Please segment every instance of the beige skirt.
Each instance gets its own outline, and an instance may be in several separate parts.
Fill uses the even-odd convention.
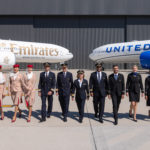
[[[11,97],[14,105],[20,105],[18,104],[22,103],[22,92],[18,91],[20,92],[11,92]]]
[[[2,107],[3,103],[3,93],[0,93],[0,107]]]
[[[27,95],[26,93],[25,95],[25,99],[26,105],[27,107],[32,106],[33,106],[35,99],[35,92],[31,92],[31,94]]]

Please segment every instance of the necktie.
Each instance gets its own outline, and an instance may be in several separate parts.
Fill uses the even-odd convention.
[[[64,79],[66,76],[66,72],[62,73],[64,74]]]
[[[46,72],[46,79],[48,76],[48,72]]]
[[[98,81],[100,84],[101,79],[100,72],[98,72]]]
[[[118,75],[116,73],[114,76],[115,80],[119,79],[118,78]]]

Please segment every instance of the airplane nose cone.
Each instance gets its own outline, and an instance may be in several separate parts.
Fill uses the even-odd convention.
[[[89,57],[92,61],[93,59],[93,53],[91,53],[90,55],[89,53]]]
[[[73,54],[71,53],[69,53],[68,56],[69,59],[72,59],[73,58]]]

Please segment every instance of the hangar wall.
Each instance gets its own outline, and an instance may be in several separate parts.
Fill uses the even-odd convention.
[[[7,39],[24,41],[41,42],[56,44],[63,46],[69,49],[74,55],[73,60],[69,61],[69,67],[75,69],[83,68],[84,69],[94,69],[94,63],[87,57],[92,51],[95,48],[104,44],[118,42],[122,42],[136,40],[143,40],[150,39],[150,16],[91,16],[93,15],[87,16],[79,15],[69,16],[61,15],[54,16],[50,15],[44,16],[36,16],[32,15],[26,16],[19,15],[15,16],[0,16],[0,39]],[[106,64],[105,67],[107,68],[111,68],[112,64]],[[42,65],[36,65],[36,69],[41,69]],[[22,64],[22,68],[24,68],[25,64]],[[122,69],[125,66],[121,65]],[[126,66],[130,68],[130,65]]]

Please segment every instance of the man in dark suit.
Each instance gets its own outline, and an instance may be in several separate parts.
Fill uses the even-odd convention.
[[[56,92],[56,95],[59,95],[59,100],[62,111],[62,114],[64,118],[63,117],[64,122],[67,122],[67,118],[69,106],[70,97],[73,89],[73,78],[72,73],[68,72],[67,67],[68,65],[65,63],[64,63],[60,66],[62,66],[62,72],[59,72],[57,76]]]
[[[119,72],[119,68],[118,65],[114,65],[113,68],[113,72],[115,72],[110,75],[109,76],[109,81],[108,79],[109,85],[109,99],[112,98],[113,110],[114,117],[115,121],[114,124],[117,125],[118,123],[118,112],[121,100],[121,97],[123,100],[125,92],[125,87],[124,78],[123,74],[119,73],[117,72]]]
[[[45,71],[40,74],[39,85],[38,84],[39,94],[40,98],[41,96],[42,104],[41,115],[42,117],[41,122],[46,121],[46,120],[46,114],[49,119],[50,118],[52,110],[53,103],[53,99],[54,89],[56,84],[55,75],[54,73],[50,71],[50,64],[48,63],[44,63],[44,65]],[[46,100],[48,97],[48,108],[47,115],[46,112]]]
[[[89,85],[90,89],[90,94],[93,98],[94,109],[95,113],[95,117],[98,117],[98,112],[99,114],[99,120],[102,124],[103,122],[103,118],[102,118],[104,113],[105,101],[105,97],[107,96],[108,92],[108,84],[107,77],[106,73],[102,72],[102,65],[98,63],[95,65],[97,69],[97,71],[92,73],[90,77]]]

